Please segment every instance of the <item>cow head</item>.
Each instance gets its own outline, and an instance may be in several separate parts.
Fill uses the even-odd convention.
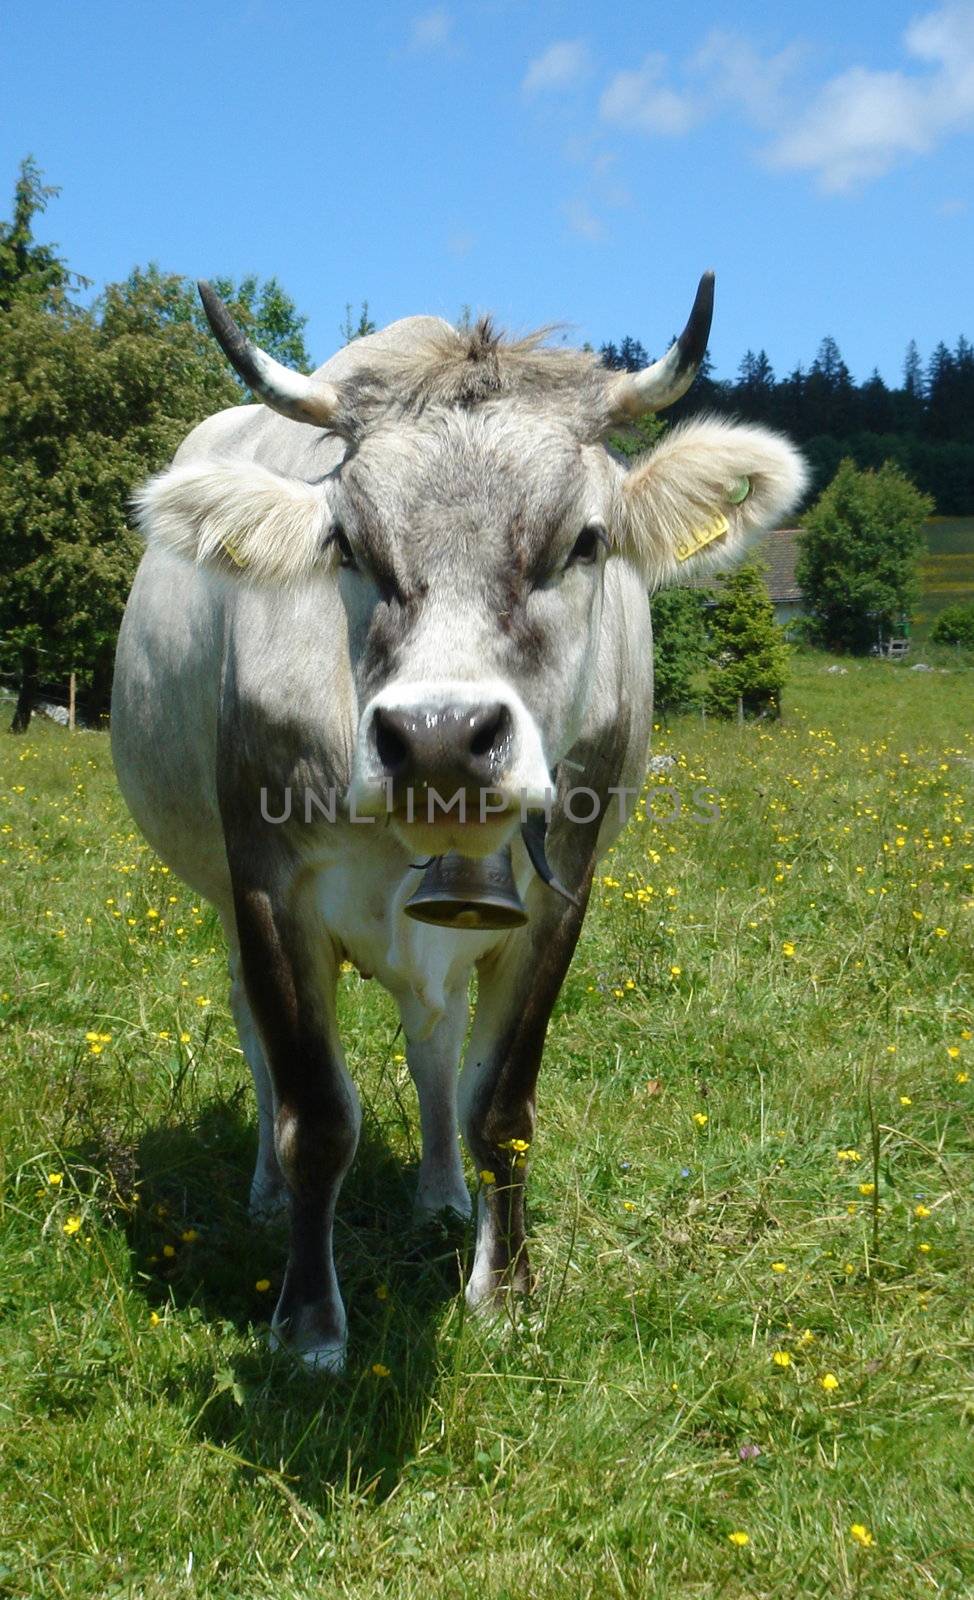
[[[289,372],[249,344],[210,289],[202,290],[211,325],[238,372],[269,406],[296,420],[341,435],[348,444],[340,464],[319,482],[286,478],[248,461],[188,461],[149,483],[138,499],[148,536],[241,580],[337,584],[345,612],[360,713],[350,791],[358,816],[391,810],[411,850],[486,855],[503,843],[524,811],[544,806],[553,770],[580,732],[594,674],[606,563],[626,560],[652,589],[700,566],[733,559],[748,536],[790,510],[805,484],[802,460],[786,440],[759,428],[710,419],[682,425],[628,470],[600,442],[611,426],[676,400],[693,380],[709,336],[714,280],[703,278],[688,326],[667,356],[637,376],[608,374],[590,354],[545,348],[537,338],[504,343],[485,321],[464,332],[426,318],[398,325],[400,337],[363,341],[348,378],[335,384]]]

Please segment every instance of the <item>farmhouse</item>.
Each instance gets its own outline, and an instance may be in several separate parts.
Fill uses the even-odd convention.
[[[776,622],[783,626],[804,614],[803,595],[796,578],[800,530],[796,528],[784,528],[770,531],[755,541],[747,552],[746,560],[760,562],[765,568],[764,578],[773,607]],[[688,587],[709,591],[714,589],[714,579],[706,574],[688,580]]]
[[[799,551],[799,528],[786,528],[771,531],[756,543],[754,554],[766,567],[765,582],[774,608],[775,620],[780,625],[784,625],[804,614],[803,595],[796,578],[796,567]]]

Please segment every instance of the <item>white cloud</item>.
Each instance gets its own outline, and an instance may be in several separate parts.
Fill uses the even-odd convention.
[[[591,66],[588,46],[582,40],[566,41],[555,42],[530,64],[522,84],[522,92],[529,97],[542,92],[567,89],[573,86],[586,76]]]
[[[653,136],[677,137],[708,121],[732,116],[768,137],[761,158],[775,169],[808,172],[826,192],[847,192],[884,175],[906,159],[928,154],[951,135],[974,127],[974,0],[951,0],[914,19],[903,35],[904,68],[880,71],[856,63],[810,90],[800,80],[808,52],[796,42],[777,53],[763,54],[743,34],[713,29],[678,77],[662,54],[648,54],[637,69],[618,72],[607,85],[600,100],[601,118],[615,126]]]
[[[570,231],[589,242],[597,242],[603,239],[605,232],[603,223],[584,199],[576,198],[566,203],[562,208]]]
[[[963,0],[918,17],[907,29],[903,41],[907,54],[923,65],[920,70],[876,71],[858,65],[825,82],[792,127],[781,130],[766,155],[774,167],[811,172],[825,191],[846,192],[885,174],[905,158],[928,153],[949,136],[974,126],[974,2]]]
[[[450,43],[453,27],[453,18],[445,9],[436,8],[415,17],[410,25],[409,46],[412,51],[426,53],[440,49]]]
[[[945,217],[952,217],[964,215],[970,210],[970,202],[966,198],[952,197],[941,201],[935,208],[938,214]]]
[[[690,71],[705,80],[705,95],[712,104],[719,101],[722,107],[737,107],[748,121],[759,127],[779,125],[792,107],[786,88],[806,53],[800,44],[792,44],[777,54],[764,56],[744,37],[726,30],[714,28],[689,63]]]
[[[692,94],[676,92],[662,81],[667,65],[666,57],[658,53],[651,53],[645,57],[639,69],[620,72],[611,81],[600,99],[600,114],[604,120],[626,128],[650,134],[675,136],[685,133],[706,114],[704,108]]]

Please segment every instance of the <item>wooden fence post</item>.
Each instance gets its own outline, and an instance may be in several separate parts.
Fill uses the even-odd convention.
[[[72,671],[69,677],[68,728],[70,732],[75,730],[76,704],[76,673]]]

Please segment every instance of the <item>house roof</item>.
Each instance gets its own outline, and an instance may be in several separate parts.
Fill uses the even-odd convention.
[[[753,554],[768,567],[765,579],[772,602],[801,601],[802,591],[796,580],[795,571],[799,550],[800,529],[787,528],[772,531],[758,541]]]
[[[760,561],[767,569],[765,579],[770,599],[775,603],[801,602],[802,592],[796,580],[795,570],[799,552],[798,542],[801,530],[796,528],[771,530],[750,546],[745,559]],[[710,590],[714,587],[714,579],[710,575],[687,579],[687,587]]]

